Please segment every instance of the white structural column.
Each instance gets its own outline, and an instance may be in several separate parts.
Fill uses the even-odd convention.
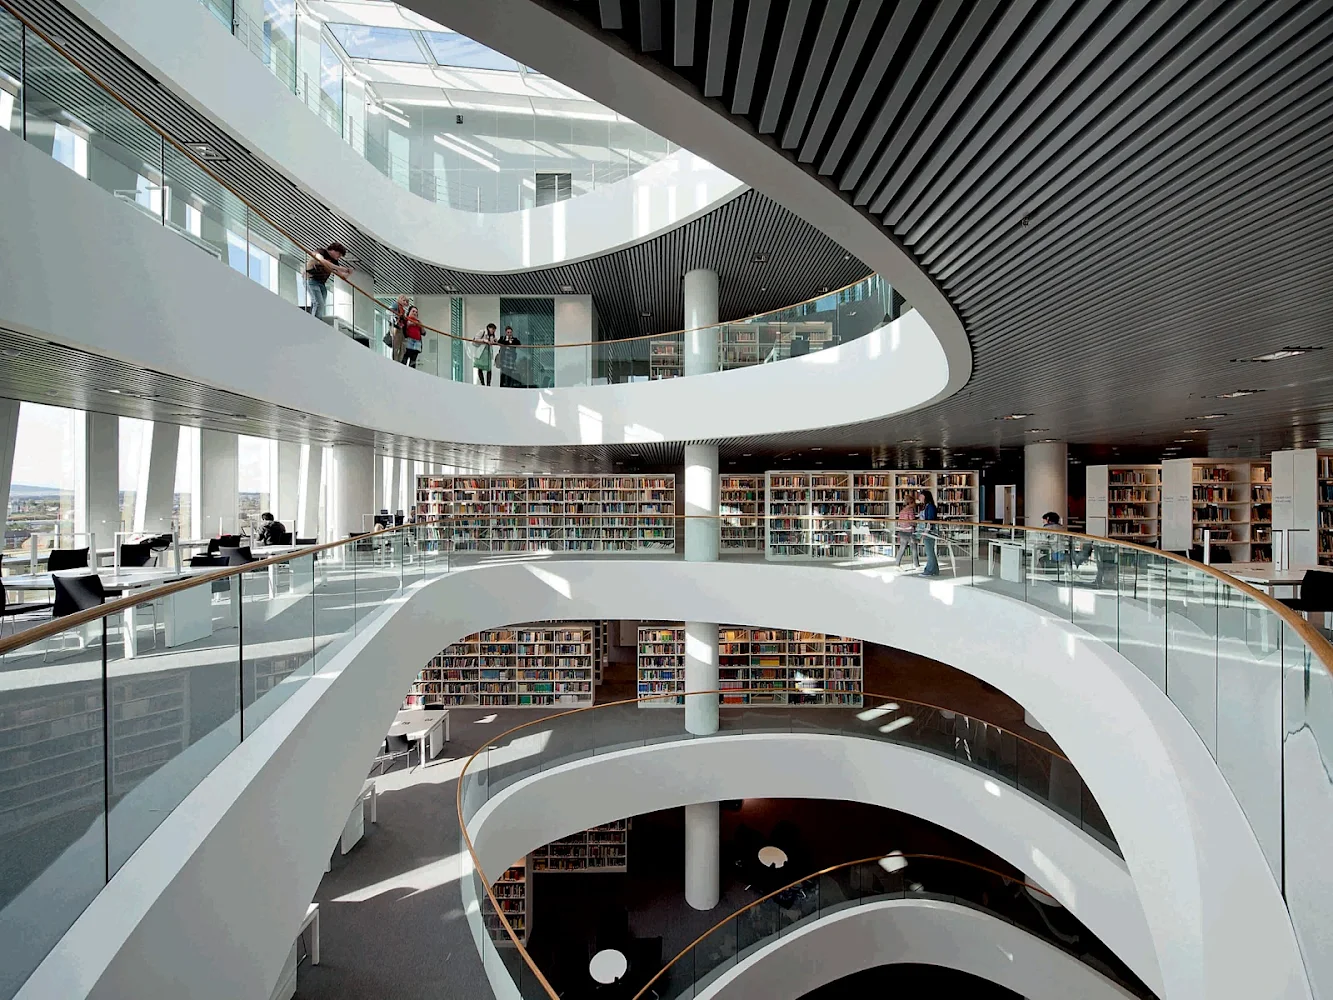
[[[719,279],[716,272],[708,269],[697,269],[686,273],[683,279],[684,317],[683,374],[687,376],[717,371],[719,367],[718,293]]]
[[[20,403],[16,400],[8,399],[0,399],[0,505],[0,510],[7,512],[9,508],[9,493],[12,476],[18,425]]]
[[[717,561],[720,547],[718,452],[716,445],[685,445],[685,559],[691,561]],[[690,696],[690,691],[716,691],[719,687],[718,648],[718,623],[689,621],[685,623],[685,652],[686,728],[689,733],[703,735],[717,732],[719,723],[719,706],[717,694]],[[716,906],[720,897],[720,858],[719,803],[711,802],[686,807],[685,870],[685,895],[690,907],[706,910]]]
[[[719,689],[718,624],[713,622],[685,622],[684,629],[685,659],[685,691],[715,691]],[[719,727],[719,700],[716,693],[702,696],[686,697],[685,724],[687,732],[697,735],[709,735],[717,732]]]
[[[119,482],[119,417],[112,415],[87,411],[83,415],[83,447],[76,468],[75,511],[75,532],[92,533],[97,548],[110,548],[114,543],[114,535],[120,528]],[[78,546],[86,544],[88,539],[77,539]]]
[[[363,529],[363,515],[374,514],[376,470],[377,461],[372,447],[368,445],[335,445],[332,450],[329,486],[327,493],[328,517],[330,540],[343,539],[353,532],[368,530],[369,522],[366,518],[367,528]]]
[[[1040,526],[1045,513],[1051,511],[1059,514],[1062,524],[1067,524],[1068,500],[1068,447],[1065,441],[1027,444],[1024,453],[1024,488],[1023,507],[1026,526]]]
[[[299,497],[301,466],[303,447],[300,443],[280,441],[277,444],[277,487],[272,510],[276,518],[284,522],[288,530],[294,530],[299,516]]]
[[[200,530],[205,537],[220,533],[235,533],[239,530],[238,507],[238,437],[235,433],[212,430],[205,428],[200,431],[199,481],[198,501],[200,512]]]
[[[136,497],[135,528],[150,532],[164,532],[172,530],[172,523],[180,433],[180,426],[156,421],[152,425],[142,500],[142,519],[137,508],[140,502]],[[200,483],[197,477],[191,485],[195,499],[194,509],[196,523],[178,525],[182,537],[192,537],[195,533],[212,534],[206,527],[199,512]],[[200,470],[196,462],[195,473]]]
[[[685,557],[687,561],[716,561],[719,555],[720,541],[718,459],[717,445],[696,445],[686,444],[684,450],[684,513],[686,517],[684,525]]]
[[[718,904],[720,897],[720,805],[716,802],[709,802],[685,806],[685,898],[690,907],[699,910],[710,910]]]
[[[320,531],[319,518],[319,505],[323,468],[323,447],[318,444],[306,444],[301,446],[300,468],[299,472],[297,520],[295,531],[300,537],[318,537]]]

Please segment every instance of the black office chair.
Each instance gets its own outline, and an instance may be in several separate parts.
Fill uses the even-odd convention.
[[[9,604],[3,582],[0,582],[0,629],[2,629],[4,618],[11,618],[11,631],[16,631],[16,624],[14,620],[19,616],[52,610],[53,606],[52,602],[40,602]]]
[[[304,538],[300,537],[296,537],[294,543],[299,546],[313,546],[318,544],[318,540],[317,537],[308,537]]]
[[[1298,597],[1280,599],[1282,603],[1298,611],[1305,613],[1333,612],[1333,571],[1315,570],[1307,570],[1303,576]]]
[[[107,595],[100,577],[93,573],[76,575],[56,576],[52,578],[54,591],[53,618],[65,617],[104,604]],[[60,633],[62,652],[68,631]],[[50,651],[49,646],[42,656],[44,660]]]
[[[229,565],[228,560],[220,555],[206,555],[194,555],[190,561],[191,568],[206,568],[211,567],[222,568]]]
[[[239,566],[258,561],[253,555],[249,546],[224,546],[219,549],[218,555],[227,561],[223,565],[232,566]]]
[[[124,567],[141,567],[149,565],[153,557],[153,551],[151,542],[141,542],[137,543],[122,543],[119,548],[119,566]]]
[[[221,535],[214,538],[209,539],[206,553],[211,555],[216,554],[224,547],[238,547],[241,543],[241,535]]]
[[[52,572],[89,567],[89,547],[74,549],[50,549],[47,560],[47,572]]]

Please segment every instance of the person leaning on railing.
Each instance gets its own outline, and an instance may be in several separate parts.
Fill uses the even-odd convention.
[[[314,251],[305,268],[306,291],[309,303],[309,310],[313,316],[329,321],[325,314],[328,296],[328,281],[335,275],[345,279],[351,277],[352,269],[340,263],[347,253],[346,247],[337,242],[332,242],[325,249]]]

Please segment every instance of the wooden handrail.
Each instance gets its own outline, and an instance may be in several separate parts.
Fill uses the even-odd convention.
[[[650,979],[630,1000],[639,1000],[647,996],[652,986],[676,964],[710,936],[744,913],[779,895],[784,892],[826,874],[858,865],[878,862],[888,858],[908,860],[932,860],[949,862],[997,876],[1008,882],[1041,894],[1058,905],[1058,900],[1045,889],[1022,879],[980,864],[944,855],[913,853],[888,852],[845,862],[818,870],[791,882],[755,900],[719,921],[684,948]]]
[[[480,866],[468,828],[463,806],[463,789],[466,776],[476,759],[513,735],[534,726],[548,726],[553,720],[610,708],[689,697],[710,696],[732,696],[750,694],[823,694],[854,695],[907,705],[915,705],[941,711],[959,711],[911,699],[859,690],[852,691],[805,688],[730,688],[688,692],[678,692],[647,695],[595,705],[587,705],[545,715],[509,728],[491,739],[469,757],[460,771],[456,785],[456,809],[461,833],[473,867],[494,910],[525,963],[547,990],[552,1000],[558,1000],[558,996],[551,987],[503,914],[488,877]],[[976,719],[985,725],[1019,740],[1054,758],[1070,763],[1064,755],[1002,726],[985,720]],[[835,706],[853,710],[858,706]],[[728,735],[724,730],[717,735]],[[931,855],[918,855],[923,858]],[[846,862],[852,864],[861,862]]]
[[[118,91],[74,56],[62,45],[35,25],[5,0],[0,0],[0,5],[24,26],[60,55],[160,138],[189,160],[220,186],[309,258],[314,252],[304,246],[284,228],[234,190],[197,155],[140,112]],[[592,347],[677,336],[700,330],[750,322],[790,309],[796,308],[842,292],[874,277],[873,273],[839,288],[821,293],[796,303],[741,318],[702,327],[602,341],[560,344],[519,345],[527,349],[554,349]],[[471,337],[461,336],[423,324],[422,329],[450,339],[470,343],[488,343]],[[355,291],[368,298],[380,308],[391,309],[379,302],[377,295],[346,279],[341,279]]]

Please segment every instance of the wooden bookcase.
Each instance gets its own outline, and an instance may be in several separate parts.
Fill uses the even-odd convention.
[[[618,820],[557,840],[538,849],[528,856],[528,868],[532,873],[555,872],[625,872],[627,868],[627,856],[628,820]]]
[[[764,547],[764,533],[762,519],[765,507],[765,477],[756,475],[740,476],[719,477],[719,510],[722,517],[720,547],[723,552],[761,552]]]
[[[660,339],[656,338],[649,341],[649,379],[657,379],[679,377],[683,374],[683,359],[681,353],[683,342],[679,335],[669,335]]]
[[[491,886],[501,909],[517,935],[526,945],[529,929],[528,918],[529,876],[525,859],[521,859],[505,871]],[[497,916],[487,906],[484,911],[484,923],[494,943],[500,946],[513,947],[513,943]]]
[[[756,365],[763,359],[760,354],[759,325],[750,323],[728,324],[721,326],[719,333],[719,364],[721,369],[726,369]]]
[[[1255,459],[1169,459],[1162,462],[1162,547],[1170,551],[1187,552],[1203,543],[1203,530],[1210,530],[1212,550],[1225,552],[1231,562],[1271,562],[1272,496],[1271,463]]]
[[[786,705],[861,705],[864,663],[861,640],[792,630],[730,626],[719,626],[719,687],[724,690],[771,688],[774,694],[722,694],[723,704]],[[679,624],[641,626],[639,631],[638,684],[639,695],[684,692],[684,627]],[[640,708],[667,707],[683,704],[683,697],[640,703]],[[786,688],[810,688],[811,694],[781,692]],[[829,693],[812,693],[821,689]]]
[[[897,524],[892,523],[904,505],[913,502],[918,489],[930,490],[935,497],[939,520],[975,521],[979,519],[979,473],[966,470],[916,470],[820,471],[769,471],[765,476],[767,513],[766,558],[773,560],[834,560],[870,556],[889,556],[895,552]]]
[[[1272,528],[1283,532],[1288,566],[1333,565],[1333,451],[1314,449],[1297,449],[1275,452],[1272,456]]]
[[[1161,485],[1162,467],[1158,465],[1096,465],[1085,468],[1087,534],[1127,540],[1154,547],[1159,543],[1161,531]]]
[[[676,499],[674,475],[628,476],[607,475],[497,476],[422,476],[417,476],[415,513],[418,519],[454,517],[449,538],[455,553],[513,552],[577,552],[622,553],[676,551]]]
[[[536,622],[476,633],[442,651],[417,675],[403,707],[491,706],[496,707],[537,707],[593,704],[594,696],[594,627],[592,623]]]

